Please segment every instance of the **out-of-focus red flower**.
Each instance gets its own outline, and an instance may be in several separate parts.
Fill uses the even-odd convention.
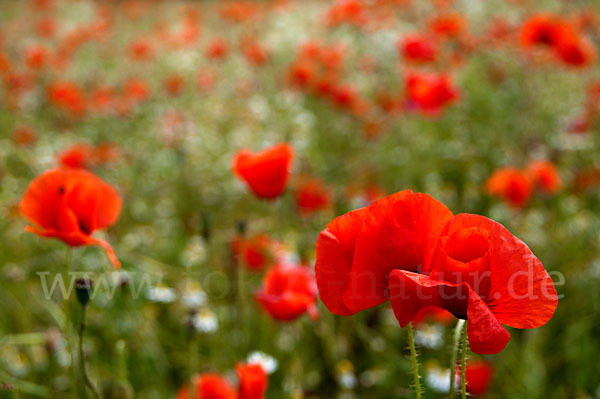
[[[258,234],[250,238],[238,237],[232,241],[232,252],[236,261],[241,254],[242,258],[242,265],[251,271],[260,271],[272,260],[273,256],[271,249],[272,242],[266,234]]]
[[[577,34],[562,37],[562,38],[556,47],[556,52],[559,59],[566,64],[575,67],[585,67],[593,63],[596,58],[596,51],[594,45],[586,38]]]
[[[231,384],[224,378],[217,374],[207,373],[195,376],[191,394],[190,389],[186,386],[182,387],[178,393],[176,399],[237,399],[237,395],[235,390]]]
[[[112,87],[102,85],[95,88],[92,92],[90,96],[90,106],[97,112],[101,113],[105,113],[111,109],[115,97],[114,90]]]
[[[64,167],[77,168],[90,168],[95,163],[94,156],[94,148],[88,144],[84,143],[79,143],[81,144],[76,144],[66,149],[57,156],[60,165]]]
[[[546,13],[538,13],[525,20],[520,31],[520,43],[523,48],[528,49],[534,46],[543,46],[552,50],[558,59],[568,65],[578,67],[584,67],[589,65],[596,59],[596,50],[592,43],[580,32],[575,27],[571,22],[566,20],[559,16]]]
[[[137,101],[142,101],[150,99],[150,91],[148,86],[146,82],[139,78],[129,78],[124,84],[123,89],[125,97],[132,100]]]
[[[80,116],[84,113],[86,104],[83,92],[79,86],[73,82],[67,81],[60,81],[51,84],[48,88],[47,93],[49,102],[60,109],[68,112],[74,116]]]
[[[213,59],[219,59],[217,60],[223,59],[227,56],[228,50],[228,44],[226,40],[222,38],[214,38],[208,45],[206,49],[206,57]]]
[[[365,25],[368,21],[367,11],[369,10],[366,2],[362,0],[336,0],[327,12],[326,17],[326,25],[333,27],[346,23],[361,27]]]
[[[220,11],[220,16],[225,20],[236,23],[240,23],[252,19],[256,15],[258,10],[257,5],[251,2],[243,1],[233,1],[224,3]]]
[[[524,47],[528,47],[540,45],[551,47],[556,46],[564,35],[569,35],[570,29],[564,21],[553,15],[545,13],[540,13],[533,15],[526,20],[524,22],[520,29],[519,38],[520,44]]]
[[[94,150],[94,155],[93,157],[96,163],[101,164],[108,163],[114,161],[118,158],[120,154],[119,147],[114,143],[109,142],[105,142],[97,145]]]
[[[443,325],[447,325],[451,323],[455,318],[453,314],[447,310],[433,306],[429,306],[421,309],[415,316],[412,321],[413,325],[417,326],[426,322],[431,321],[435,323]]]
[[[313,61],[306,59],[299,59],[290,65],[288,75],[289,73],[289,79],[293,85],[297,86],[301,88],[305,88],[309,87],[312,83],[315,77],[316,71],[315,63]]]
[[[129,45],[129,53],[131,57],[136,60],[145,61],[151,60],[154,56],[154,48],[151,43],[148,39],[138,39],[134,41]]]
[[[459,93],[452,82],[449,76],[430,73],[426,73],[408,72],[405,78],[405,88],[407,104],[410,107],[415,107],[422,112],[429,115],[437,115],[447,106],[455,102],[459,97]]]
[[[435,62],[438,51],[436,43],[429,37],[423,34],[412,34],[404,37],[398,44],[398,50],[405,60],[415,62],[422,63]]]
[[[560,176],[556,167],[554,164],[548,161],[533,161],[528,166],[527,170],[534,184],[543,191],[550,194],[555,194],[561,188],[562,184]]]
[[[577,171],[573,182],[575,192],[583,192],[597,186],[600,181],[600,168],[590,168]]]
[[[331,204],[331,195],[329,190],[323,182],[322,180],[315,178],[301,178],[299,183],[295,186],[294,196],[297,207],[301,214],[305,215],[328,208]]]
[[[45,47],[40,45],[36,45],[28,48],[25,52],[25,61],[28,66],[33,69],[40,69],[46,67],[50,61],[51,55],[50,51]]]
[[[494,374],[494,368],[492,363],[484,360],[472,360],[467,362],[465,371],[466,389],[469,395],[479,396],[487,393],[491,385]],[[461,368],[459,364],[456,369],[455,377],[459,381],[461,377]]]
[[[269,199],[273,199],[281,195],[286,186],[289,176],[289,169],[293,159],[293,148],[287,144],[282,143],[256,153],[253,153],[245,149],[240,151],[234,156],[232,164],[234,173],[247,184],[253,193],[259,197]]]
[[[242,46],[242,50],[245,57],[247,61],[251,64],[259,66],[264,64],[267,60],[269,56],[268,52],[264,46],[259,43],[255,41],[250,41]]]
[[[262,290],[256,293],[256,299],[267,312],[274,318],[281,321],[292,321],[306,313],[313,319],[318,318],[318,311],[315,303],[317,294],[316,288],[316,284],[310,270],[306,267],[302,266],[276,265],[267,272],[263,280],[263,285]]]
[[[20,126],[15,129],[12,134],[12,139],[15,144],[19,146],[28,146],[32,144],[37,140],[37,136],[35,131],[32,127],[28,126]]]
[[[239,383],[238,392],[238,399],[264,399],[268,383],[268,377],[263,367],[259,364],[246,364],[238,363],[236,366],[236,372],[238,376]]]
[[[210,69],[205,69],[198,72],[197,77],[197,88],[202,91],[208,91],[214,88],[217,83],[217,75],[215,71]]]
[[[525,206],[529,201],[533,192],[533,184],[527,173],[513,167],[505,167],[495,171],[485,182],[485,190],[491,195],[497,196],[507,201],[511,206],[520,208]]]
[[[430,30],[435,34],[441,37],[456,39],[465,33],[467,26],[467,21],[463,15],[456,13],[447,13],[436,16],[429,23]]]
[[[181,93],[184,87],[185,82],[182,76],[177,74],[173,74],[165,79],[164,84],[165,89],[169,94],[173,95],[177,95]]]
[[[40,36],[45,38],[49,38],[54,36],[56,32],[56,23],[54,19],[50,17],[46,17],[39,20],[36,25],[36,33]]]
[[[83,169],[65,168],[67,169],[52,169],[35,178],[28,187],[20,203],[20,211],[37,227],[27,226],[25,230],[43,237],[56,238],[71,246],[76,246],[98,245],[104,249],[115,268],[119,268],[120,264],[112,248],[108,242],[92,237],[94,231],[106,228],[114,224],[118,218],[122,204],[121,197],[113,187],[93,174]]]

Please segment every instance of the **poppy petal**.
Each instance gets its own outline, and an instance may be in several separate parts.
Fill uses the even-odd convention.
[[[448,223],[447,234],[451,234],[459,230],[477,227],[489,231],[490,249],[490,289],[487,301],[487,305],[501,323],[518,328],[534,328],[544,325],[552,316],[557,306],[558,300],[555,288],[551,278],[539,260],[531,251],[524,242],[514,236],[502,225],[492,220],[482,216],[469,214],[459,214]]]
[[[457,284],[434,280],[428,276],[401,270],[394,270],[390,275],[390,298],[394,313],[402,328],[413,320],[421,309],[432,306],[448,310],[458,317],[469,320],[467,329],[471,348],[475,353],[486,354],[496,353],[502,350],[510,338],[510,334],[504,329],[485,303],[466,283]]]
[[[317,257],[315,268],[317,284],[322,301],[332,313],[340,315],[350,315],[367,308],[372,307],[387,301],[387,274],[392,268],[376,249],[377,232],[384,215],[390,211],[391,205],[401,198],[410,193],[410,191],[404,191],[375,202],[369,206],[348,213],[338,217],[328,224],[327,228],[321,232],[317,240]]]

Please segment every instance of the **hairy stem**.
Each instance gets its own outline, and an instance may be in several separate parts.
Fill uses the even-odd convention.
[[[416,399],[421,399],[421,389],[419,371],[419,367],[417,357],[416,349],[414,340],[412,323],[408,323],[408,337],[411,355],[412,364],[414,380],[414,387],[415,391]]]
[[[466,326],[465,322],[463,328],[463,333],[461,349],[461,395],[462,399],[466,399],[466,361],[468,349],[468,344]]]
[[[455,395],[455,374],[456,366],[458,355],[458,351],[460,343],[461,334],[466,320],[459,319],[456,325],[454,333],[452,350],[451,354],[450,369],[450,379],[449,398],[454,399]]]

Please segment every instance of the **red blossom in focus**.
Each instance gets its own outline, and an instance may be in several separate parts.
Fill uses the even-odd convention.
[[[232,164],[233,170],[238,177],[245,182],[254,194],[259,197],[267,199],[273,199],[281,195],[287,184],[289,177],[289,171],[293,158],[293,148],[287,144],[279,144],[256,153],[253,153],[245,149],[240,151],[234,156]]]
[[[43,237],[57,238],[71,246],[76,246],[98,245],[104,249],[115,267],[119,268],[120,264],[112,248],[108,242],[92,237],[93,232],[109,227],[115,223],[118,218],[122,204],[121,197],[114,188],[93,174],[83,169],[65,168],[67,169],[52,169],[35,178],[29,185],[20,203],[20,211],[37,227],[27,226],[25,230]]]
[[[396,317],[402,327],[412,321],[422,309],[433,306],[447,310],[457,317],[469,320],[467,331],[471,348],[476,353],[488,354],[500,352],[509,341],[510,335],[501,324],[519,328],[535,328],[543,325],[552,317],[558,301],[552,280],[540,262],[523,242],[516,238],[501,225],[482,216],[466,214],[453,215],[445,206],[428,195],[415,193],[407,190],[382,199],[365,208],[350,212],[335,219],[321,232],[317,241],[316,279],[322,301],[333,314],[350,315],[390,300]]]

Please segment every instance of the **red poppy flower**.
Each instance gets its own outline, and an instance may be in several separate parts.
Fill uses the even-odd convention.
[[[166,78],[164,82],[164,87],[167,92],[172,95],[177,95],[181,93],[184,87],[185,81],[181,75],[174,74]]]
[[[134,41],[130,44],[129,48],[129,52],[131,57],[136,60],[146,61],[151,60],[154,56],[154,49],[152,45],[149,40],[143,38]]]
[[[38,21],[36,25],[36,33],[40,36],[49,38],[55,35],[56,29],[56,23],[54,19],[50,17],[46,17]]]
[[[27,64],[30,68],[37,69],[42,68],[47,65],[51,57],[51,55],[48,49],[40,45],[36,45],[28,48],[25,53],[25,60]]]
[[[279,196],[285,188],[289,177],[289,170],[293,157],[293,148],[287,144],[279,144],[256,153],[253,153],[245,149],[238,152],[233,159],[233,170],[236,175],[246,183],[253,193],[259,197],[269,199],[273,199]]]
[[[528,175],[518,169],[511,167],[504,167],[494,172],[485,182],[485,190],[491,195],[501,197],[514,207],[523,207],[528,203],[532,195],[533,189],[532,183]]]
[[[104,249],[115,267],[119,268],[120,264],[112,248],[108,242],[92,237],[94,231],[109,227],[115,223],[119,215],[122,204],[121,197],[114,188],[93,174],[83,169],[53,169],[43,173],[32,181],[28,187],[20,203],[21,212],[33,223],[39,227],[26,226],[25,230],[44,237],[57,238],[71,246],[98,245]]]
[[[532,180],[536,186],[540,188],[547,193],[552,194],[557,193],[562,184],[557,168],[553,163],[546,161],[534,161],[529,164],[527,170],[530,175]]]
[[[264,64],[269,58],[269,54],[266,48],[261,44],[252,38],[248,38],[243,40],[242,47],[242,51],[244,56],[249,63],[255,65],[259,66]]]
[[[569,33],[569,27],[559,18],[553,15],[544,13],[540,13],[532,16],[525,21],[522,26],[520,31],[519,38],[520,44],[524,47],[530,47],[536,45],[541,45],[551,47],[556,46],[564,35]]]
[[[318,311],[315,305],[316,297],[316,287],[314,279],[310,271],[307,267],[301,266],[277,265],[270,269],[264,277],[262,290],[256,294],[256,298],[265,310],[274,318],[281,321],[292,321],[307,312],[312,319],[318,318]]]
[[[236,370],[239,380],[238,395],[238,399],[264,399],[266,390],[267,389],[268,379],[266,372],[260,364],[240,364],[242,363],[236,365]]]
[[[414,34],[404,37],[398,44],[398,50],[405,60],[423,63],[431,62],[435,61],[437,54],[437,47],[434,41],[426,35],[418,34]]]
[[[217,374],[206,373],[195,376],[191,396],[188,387],[185,386],[181,388],[177,396],[177,399],[237,399],[236,391],[226,379]]]
[[[427,195],[404,191],[375,202],[371,206],[354,211],[334,219],[319,236],[317,243],[316,279],[322,301],[336,315],[349,315],[390,300],[401,327],[414,320],[422,309],[433,306],[447,310],[457,317],[468,319],[468,334],[472,351],[479,353],[496,353],[503,349],[510,337],[502,324],[518,328],[534,328],[545,324],[551,317],[557,305],[557,297],[551,278],[529,248],[501,225],[482,216],[465,214],[454,216],[444,205]]]
[[[75,116],[83,114],[85,107],[85,98],[83,93],[79,86],[72,82],[64,81],[56,82],[50,85],[47,92],[48,98],[51,103],[57,107],[70,113]]]
[[[325,209],[329,207],[331,203],[331,196],[329,190],[320,179],[312,178],[305,178],[298,185],[295,190],[294,195],[296,205],[301,214],[305,215]]]
[[[437,16],[431,20],[429,25],[432,32],[436,35],[447,38],[457,38],[465,32],[467,25],[465,17],[457,13],[448,13]]]
[[[123,88],[125,97],[137,101],[143,101],[149,99],[150,95],[150,91],[147,84],[144,80],[137,78],[131,78],[125,82]]]
[[[556,47],[556,52],[559,59],[566,64],[575,67],[584,67],[594,63],[596,56],[596,51],[594,45],[586,38],[577,33],[563,36]]]
[[[421,309],[415,316],[411,323],[416,326],[424,323],[430,321],[439,324],[446,325],[452,322],[456,318],[449,311],[434,306],[430,306]]]
[[[388,277],[391,271],[400,268],[413,271],[419,271],[422,265],[426,264],[433,253],[433,248],[441,231],[452,214],[442,203],[425,194],[416,193],[406,190],[376,201],[367,207],[350,212],[335,219],[320,234],[317,241],[316,280],[321,300],[332,313],[340,315],[349,315],[385,302],[389,299]]]
[[[93,158],[94,154],[94,148],[86,143],[82,143],[80,144],[76,144],[68,148],[62,152],[58,156],[58,160],[60,165],[65,167],[76,168],[88,168],[92,166],[94,162]]]
[[[32,127],[28,126],[22,126],[15,129],[12,134],[12,139],[16,145],[23,146],[28,146],[32,144],[37,140],[37,136],[35,131]]]
[[[469,394],[477,396],[487,393],[491,385],[494,374],[494,368],[492,363],[484,360],[473,360],[467,362],[465,371],[466,389]],[[459,380],[461,375],[461,369],[458,365],[456,372],[456,379]]]
[[[543,325],[552,317],[558,301],[552,280],[540,262],[525,244],[498,223],[479,215],[461,214],[455,216],[448,222],[439,238],[430,264],[424,266],[425,275],[403,270],[393,270],[389,280],[390,296],[395,315],[402,327],[409,323],[421,308],[435,306],[448,310],[457,317],[469,320],[467,331],[471,348],[475,353],[492,354],[501,351],[511,337],[502,324],[517,328],[535,328]]]
[[[267,235],[263,234],[258,234],[250,238],[239,237],[234,239],[232,243],[232,249],[235,260],[242,254],[243,258],[243,264],[249,271],[261,271],[273,256],[271,252],[271,241]]]
[[[458,99],[459,95],[449,76],[444,75],[410,72],[406,75],[405,82],[406,97],[409,107],[413,106],[424,113],[431,115],[436,115],[440,113],[444,107],[454,102]]]
[[[226,57],[228,50],[228,44],[224,39],[220,38],[216,38],[211,41],[206,49],[206,53],[207,57],[214,59],[222,59]]]

